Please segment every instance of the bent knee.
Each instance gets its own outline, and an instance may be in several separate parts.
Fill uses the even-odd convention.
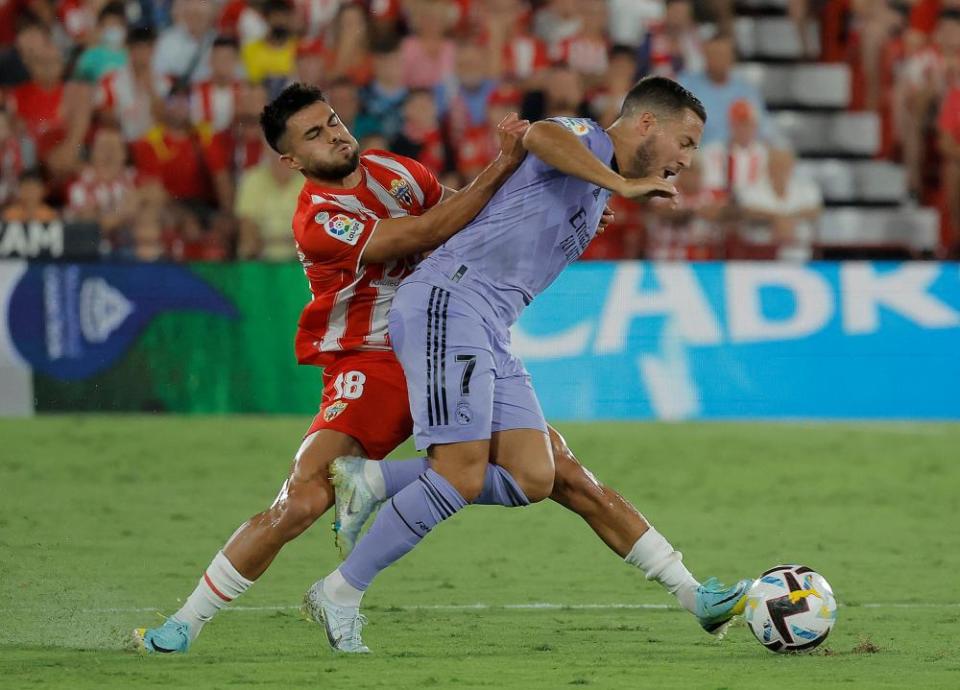
[[[532,503],[540,502],[550,497],[553,492],[554,482],[554,475],[551,473],[538,477],[528,479],[525,486],[522,487],[529,501]]]
[[[327,481],[319,480],[306,482],[300,481],[286,484],[269,511],[269,518],[272,525],[289,539],[298,535],[308,528],[328,510],[333,502],[333,494]]]
[[[554,470],[552,461],[524,466],[521,470],[512,472],[514,479],[531,503],[536,503],[550,497],[554,489]]]

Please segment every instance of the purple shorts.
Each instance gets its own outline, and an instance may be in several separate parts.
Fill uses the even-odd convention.
[[[423,282],[404,282],[398,289],[389,314],[389,332],[392,345],[405,373],[416,444],[420,451],[432,445],[490,439],[494,432],[512,429],[536,429],[546,432],[547,426],[528,373],[520,360],[509,352],[509,331],[505,326],[497,328],[450,283],[446,288]]]

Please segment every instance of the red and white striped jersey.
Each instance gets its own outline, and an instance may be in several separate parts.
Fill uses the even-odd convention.
[[[112,71],[102,77],[98,85],[95,96],[95,105],[98,109],[110,113],[120,126],[126,141],[134,141],[143,137],[155,124],[152,107],[152,100],[149,91],[139,84],[128,64],[120,69]],[[164,75],[151,75],[154,92],[160,97],[165,97],[172,86],[172,79]]]
[[[308,38],[315,38],[321,36],[334,19],[341,5],[345,3],[341,0],[294,0],[293,4],[304,36]]]
[[[548,67],[550,63],[549,55],[545,44],[535,37],[527,35],[518,35],[504,45],[503,64],[507,76],[519,79],[526,79],[538,70]]]
[[[607,71],[608,65],[609,46],[606,41],[579,35],[564,40],[558,44],[554,52],[554,59],[564,63],[574,70],[588,76],[597,76],[602,75]]]
[[[739,146],[733,143],[715,142],[707,145],[702,149],[703,171],[703,186],[709,190],[738,194],[745,189],[756,185],[766,178],[768,151],[767,147],[763,142],[755,141],[748,146]]]
[[[307,181],[301,191],[293,221],[293,231],[299,257],[309,282],[312,298],[301,313],[296,340],[296,352],[299,363],[323,366],[332,360],[335,353],[352,350],[390,350],[387,328],[387,315],[399,282],[412,271],[415,261],[411,258],[387,264],[360,264],[361,255],[381,219],[421,214],[441,200],[442,188],[436,177],[417,161],[384,151],[369,150],[360,157],[361,182],[352,189],[329,188]]]
[[[219,86],[210,81],[204,81],[193,86],[191,90],[191,119],[194,124],[209,126],[212,132],[220,132],[232,124],[240,86],[239,82],[224,86]]]
[[[98,214],[105,214],[117,212],[121,207],[126,197],[134,191],[136,184],[136,173],[134,169],[128,168],[118,177],[110,181],[99,179],[91,166],[83,170],[78,178],[69,185],[67,190],[68,204],[66,212],[67,217],[75,216],[90,207],[95,208]]]

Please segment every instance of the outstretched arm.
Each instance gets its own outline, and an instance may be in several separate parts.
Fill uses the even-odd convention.
[[[520,119],[512,112],[497,128],[502,147],[499,156],[466,187],[454,195],[444,194],[444,200],[422,215],[380,220],[361,257],[361,263],[368,264],[384,263],[435,249],[469,223],[482,209],[523,160],[525,154],[521,140],[530,123]]]
[[[615,172],[595,156],[572,131],[554,122],[540,121],[530,126],[523,138],[523,147],[548,165],[565,174],[590,182],[627,198],[639,199],[654,196],[672,197],[676,195],[675,186],[662,178],[652,177],[637,179],[627,179]]]

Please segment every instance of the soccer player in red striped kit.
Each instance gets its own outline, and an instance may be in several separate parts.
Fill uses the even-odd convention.
[[[389,345],[386,316],[397,287],[423,253],[433,250],[471,221],[523,160],[522,137],[529,125],[512,113],[500,126],[501,154],[465,189],[453,194],[418,162],[382,150],[359,154],[358,144],[316,88],[294,83],[272,102],[260,117],[267,140],[288,164],[306,176],[292,227],[313,297],[302,313],[295,342],[299,362],[325,367],[322,406],[295,456],[291,472],[271,506],[242,524],[212,561],[184,605],[159,628],[134,630],[134,639],[141,650],[164,653],[186,652],[203,627],[219,610],[245,592],[268,567],[284,544],[299,535],[335,503],[330,464],[341,456],[382,458],[410,436],[412,427],[404,374]],[[612,550],[677,596],[682,606],[690,609],[698,583],[681,563],[681,557],[624,497],[599,483],[576,459],[558,432],[548,429],[555,468],[551,499],[579,514]],[[426,458],[372,464],[368,485],[381,497],[390,496],[425,472]],[[504,504],[497,495],[510,489],[491,464],[488,503]],[[522,462],[507,480],[524,483]]]

